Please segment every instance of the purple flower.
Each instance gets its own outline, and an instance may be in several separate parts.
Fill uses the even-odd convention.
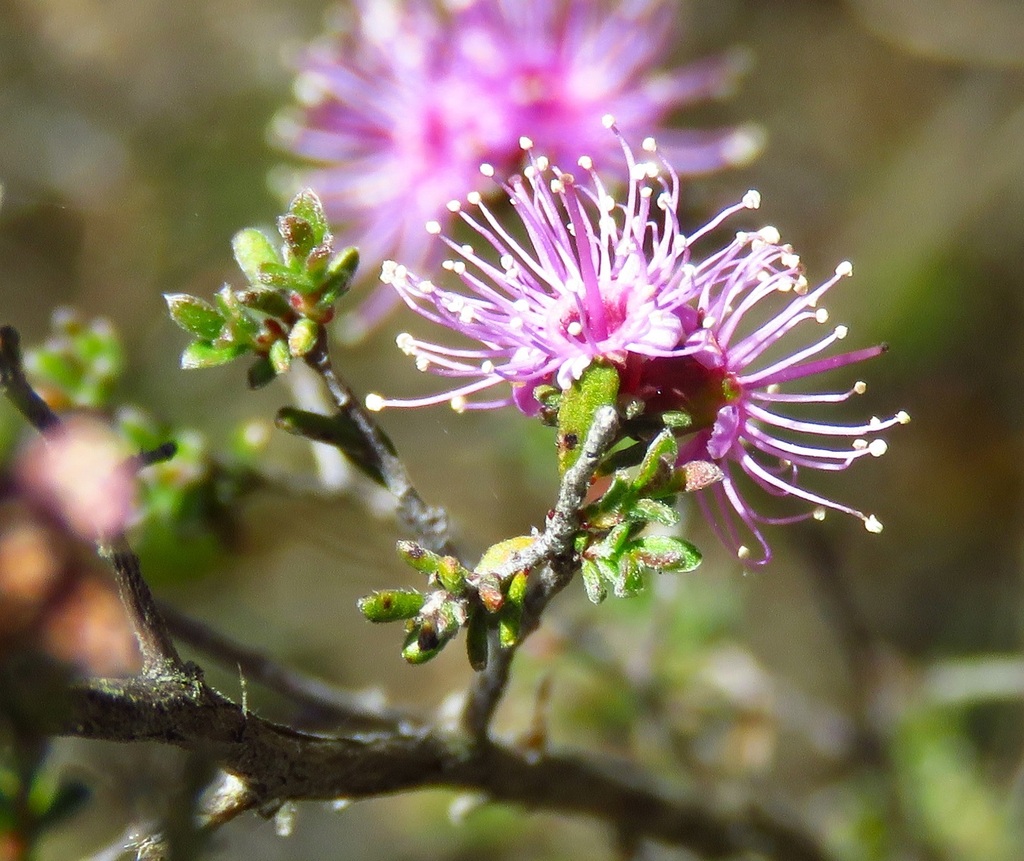
[[[784,410],[799,405],[836,404],[866,390],[861,381],[845,392],[783,392],[783,385],[871,358],[885,351],[880,345],[836,355],[830,349],[847,335],[843,325],[808,340],[799,336],[829,320],[819,300],[853,268],[845,262],[828,281],[810,291],[798,257],[770,226],[754,233],[741,232],[723,249],[697,260],[693,247],[707,243],[709,233],[736,212],[759,207],[760,197],[755,191],[692,234],[684,235],[677,220],[679,179],[649,137],[642,146],[649,158],[639,163],[623,142],[629,184],[624,202],[613,199],[587,157],[578,159],[587,183],[535,156],[524,173],[504,186],[522,227],[512,233],[474,192],[468,196],[469,208],[452,207],[492,249],[487,255],[443,237],[455,256],[442,265],[461,279],[462,292],[446,290],[394,263],[386,263],[382,276],[417,313],[468,338],[474,346],[453,349],[402,334],[397,342],[425,370],[464,381],[444,393],[413,400],[366,399],[370,409],[449,403],[457,410],[515,405],[528,414],[538,410],[533,391],[541,384],[566,389],[598,357],[618,367],[621,393],[644,402],[646,415],[685,414],[689,436],[683,438],[679,461],[710,460],[722,467],[724,480],[699,493],[699,501],[723,541],[748,565],[764,564],[772,556],[761,526],[823,516],[828,507],[860,518],[870,532],[882,530],[877,518],[806,489],[798,479],[801,470],[843,470],[862,456],[883,454],[887,443],[877,434],[910,418],[904,413],[851,426],[790,417]],[[759,492],[801,503],[798,513],[780,518],[763,515],[750,499]],[[480,402],[470,397],[510,383],[512,393]],[[436,221],[429,232],[442,232]]]
[[[316,188],[332,222],[346,225],[368,264],[392,255],[415,265],[427,261],[429,247],[421,229],[426,221],[448,219],[447,202],[463,198],[474,186],[480,164],[488,164],[505,176],[521,164],[520,137],[529,134],[554,163],[572,163],[586,152],[600,165],[616,152],[615,141],[599,132],[598,119],[612,111],[627,131],[659,128],[669,114],[682,106],[727,94],[742,64],[737,57],[718,58],[676,71],[653,72],[675,45],[673,22],[679,7],[668,0],[465,0],[443,4],[438,0],[413,0],[403,5],[385,0],[357,0],[347,34],[336,33],[313,45],[303,57],[296,87],[301,109],[277,121],[277,137],[285,148],[320,166],[300,171],[296,182]],[[666,132],[663,140],[681,174],[701,173],[748,160],[759,148],[759,135],[749,128]],[[386,290],[360,312],[370,326],[393,304],[393,294]]]
[[[680,449],[680,460],[711,459],[724,470],[723,480],[698,494],[698,501],[720,538],[749,566],[770,562],[771,552],[761,525],[790,523],[809,518],[823,519],[828,508],[859,518],[870,533],[883,530],[878,518],[809,490],[800,482],[802,470],[840,471],[863,456],[882,456],[888,447],[880,432],[910,420],[906,412],[853,425],[793,417],[787,412],[796,406],[838,404],[867,389],[861,380],[845,391],[783,391],[785,385],[869,359],[886,351],[883,345],[835,354],[832,347],[848,335],[842,324],[819,334],[828,321],[828,311],[819,304],[826,293],[853,270],[848,262],[840,263],[831,279],[810,291],[798,257],[789,245],[780,245],[778,231],[770,226],[755,233],[739,233],[727,247],[692,266],[692,283],[699,292],[694,302],[701,323],[685,341],[694,351],[681,360],[645,363],[633,388],[649,407],[683,408],[693,416],[696,433]],[[784,517],[766,516],[751,500],[754,488],[766,494],[800,502],[800,512]],[[660,381],[674,378],[690,381],[676,404],[671,402],[673,387]]]

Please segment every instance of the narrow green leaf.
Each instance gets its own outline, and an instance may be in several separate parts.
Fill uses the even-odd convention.
[[[467,654],[471,667],[476,671],[481,671],[487,668],[489,647],[488,638],[488,618],[486,612],[482,612],[478,609],[470,615],[467,625]]]
[[[261,356],[251,365],[247,372],[247,380],[249,388],[255,390],[265,386],[274,380],[277,376],[273,366],[267,357]]]
[[[500,612],[498,618],[498,628],[499,642],[502,648],[510,648],[516,645],[519,640],[521,630],[522,608],[508,602]]]
[[[357,603],[357,607],[368,621],[376,623],[384,623],[414,618],[419,613],[425,602],[425,595],[415,590],[394,589],[375,592],[368,596],[361,598]]]
[[[280,265],[282,261],[278,251],[267,237],[261,232],[254,228],[247,228],[235,234],[232,240],[232,246],[236,262],[245,275],[249,283],[255,286],[261,284],[260,273],[262,267],[269,264]]]
[[[224,346],[217,346],[205,341],[194,341],[183,351],[181,359],[181,368],[186,369],[205,368],[225,364],[249,351],[249,346],[242,344],[231,344]]]
[[[219,336],[225,321],[221,315],[212,305],[197,297],[182,293],[172,293],[163,295],[172,320],[180,327],[200,340],[213,341]]]
[[[694,545],[685,540],[669,536],[650,535],[633,541],[627,553],[635,560],[646,567],[659,572],[670,573],[683,573],[691,571],[698,567],[702,559],[702,554]]]
[[[277,319],[284,319],[293,316],[292,309],[284,295],[277,291],[260,286],[250,290],[238,291],[236,294],[239,304]]]
[[[412,567],[432,579],[436,579],[447,591],[455,595],[462,595],[465,591],[465,580],[472,575],[454,557],[437,555],[412,541],[404,540],[397,542],[396,548],[401,558]]]
[[[342,413],[328,416],[284,406],[277,414],[275,421],[278,428],[294,435],[298,435],[314,441],[326,443],[337,448],[357,467],[366,475],[383,486],[386,482],[381,472],[376,454],[352,419]]]
[[[287,341],[283,340],[277,340],[272,344],[268,353],[268,358],[276,374],[280,375],[285,373],[290,369],[291,357]]]
[[[618,566],[618,574],[615,579],[613,589],[615,596],[621,598],[633,597],[643,592],[645,586],[642,575],[642,569],[639,563],[630,555],[626,554],[620,558]]]
[[[598,604],[604,601],[607,595],[607,591],[605,585],[604,580],[596,563],[590,560],[583,560],[581,567],[581,573],[588,599],[593,603]]]
[[[290,290],[307,296],[318,288],[304,271],[296,271],[283,264],[271,263],[264,263],[259,269],[257,284],[281,290]]]
[[[318,288],[321,292],[321,303],[328,307],[344,294],[349,288],[359,264],[359,252],[355,247],[349,247],[342,250],[330,260],[319,281]]]
[[[660,476],[664,480],[670,476],[672,468],[678,455],[678,445],[674,436],[670,430],[664,430],[651,442],[631,487],[636,491],[640,492]]]
[[[578,380],[563,393],[558,410],[558,427],[557,440],[559,469],[562,476],[577,461],[596,412],[600,407],[615,404],[619,386],[619,378],[615,367],[596,360],[586,369]]]
[[[679,520],[679,515],[675,508],[662,502],[647,498],[638,500],[627,514],[630,519],[652,521],[667,526],[675,525]]]
[[[307,223],[310,229],[314,245],[320,245],[328,236],[328,224],[324,209],[318,195],[311,189],[307,188],[302,190],[294,197],[289,206],[289,214],[302,219]]]

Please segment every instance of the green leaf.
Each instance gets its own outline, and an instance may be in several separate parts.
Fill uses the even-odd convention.
[[[213,341],[219,336],[225,322],[222,316],[212,305],[197,297],[182,293],[164,294],[171,318],[180,327],[200,340]]]
[[[359,253],[355,247],[349,247],[344,249],[332,258],[319,281],[318,288],[321,292],[321,304],[329,306],[348,290],[359,264]]]
[[[268,353],[268,358],[276,374],[280,375],[285,373],[289,370],[291,362],[291,356],[287,341],[283,340],[277,340],[272,344]]]
[[[508,602],[499,613],[498,626],[499,642],[502,648],[511,648],[519,641],[521,629],[522,608]]]
[[[669,477],[678,455],[678,445],[671,431],[665,430],[658,435],[650,444],[636,476],[632,483],[632,489],[638,492],[643,490],[660,476],[663,480]]]
[[[305,261],[306,257],[316,244],[313,228],[306,219],[295,215],[289,214],[278,218],[278,229],[286,243],[286,259],[289,263],[296,260]]]
[[[397,542],[396,547],[401,558],[412,567],[431,578],[437,580],[449,592],[455,595],[464,594],[466,587],[465,580],[472,575],[453,556],[442,556],[425,549],[415,542],[405,540]]]
[[[205,341],[196,341],[187,346],[181,356],[181,369],[188,369],[205,368],[225,364],[249,351],[249,346],[242,344],[231,344],[223,346],[217,346]]]
[[[251,365],[247,372],[247,379],[249,388],[255,390],[265,386],[278,377],[275,370],[268,357],[261,356]]]
[[[679,513],[671,506],[646,497],[638,500],[627,514],[632,519],[641,519],[647,521],[652,521],[667,526],[675,525],[679,520]]]
[[[458,616],[454,605],[449,601],[445,601],[431,613],[421,620],[410,632],[405,642],[402,654],[409,663],[416,664],[424,663],[437,655],[452,638],[457,634],[460,627]]]
[[[557,444],[560,475],[564,474],[578,459],[595,414],[600,407],[615,404],[619,386],[619,377],[615,367],[596,360],[586,369],[578,380],[564,392],[559,405]]]
[[[667,573],[683,573],[691,571],[698,567],[702,559],[702,554],[694,545],[685,540],[669,536],[652,535],[637,539],[630,543],[627,554],[639,563],[652,570]]]
[[[318,285],[314,284],[305,272],[298,272],[282,264],[272,263],[266,263],[260,266],[258,276],[258,284],[277,289],[294,291],[303,295],[309,294],[315,291]]]
[[[262,266],[271,264],[280,265],[282,262],[278,251],[267,237],[261,232],[254,228],[248,228],[236,233],[232,240],[232,246],[236,262],[245,275],[249,283],[255,286],[261,284],[260,273]]]
[[[604,601],[607,595],[607,591],[605,585],[604,580],[596,563],[590,560],[583,560],[581,567],[581,573],[588,599],[593,603],[598,604]]]
[[[302,190],[294,197],[289,206],[289,214],[304,220],[311,231],[312,239],[312,245],[319,245],[329,238],[328,229],[328,224],[324,209],[318,195],[311,189],[307,188]]]
[[[616,597],[623,598],[633,597],[643,592],[644,584],[641,565],[628,554],[620,558],[618,568],[618,575],[614,580],[613,590]]]
[[[467,625],[467,654],[471,667],[478,672],[487,668],[489,648],[488,637],[489,630],[487,613],[478,608],[470,615]]]
[[[239,303],[243,306],[278,319],[288,319],[294,313],[287,299],[279,291],[260,287],[255,287],[250,290],[239,291],[235,294]]]
[[[396,589],[378,591],[360,599],[357,603],[357,607],[368,621],[376,623],[384,623],[414,618],[419,613],[425,602],[425,595],[415,590],[406,590]]]
[[[376,454],[353,420],[343,413],[327,416],[290,407],[284,407],[277,413],[276,424],[278,428],[289,433],[334,446],[344,453],[356,467],[369,477],[383,486],[386,482],[381,472]]]

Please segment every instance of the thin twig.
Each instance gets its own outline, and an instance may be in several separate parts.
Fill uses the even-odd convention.
[[[328,724],[348,730],[392,730],[401,722],[411,726],[418,722],[405,712],[368,705],[365,699],[280,664],[261,652],[238,643],[164,602],[159,602],[161,612],[170,632],[178,639],[227,667],[237,667],[246,677],[282,695],[305,709],[304,722],[323,726]]]
[[[31,386],[24,375],[19,334],[12,326],[0,326],[0,387],[4,395],[30,424],[41,433],[45,433],[60,425],[60,419]]]
[[[463,714],[463,725],[473,738],[480,741],[486,738],[491,720],[507,685],[512,660],[523,640],[538,627],[542,613],[552,598],[566,586],[575,574],[577,567],[572,558],[574,539],[580,525],[580,511],[601,458],[613,442],[618,430],[618,418],[614,407],[603,407],[597,411],[578,460],[563,476],[556,505],[548,516],[545,529],[531,545],[515,554],[494,573],[503,580],[519,571],[543,567],[531,576],[525,600],[518,643],[510,647],[500,648],[495,637],[490,638],[487,668],[478,673],[468,694]]]
[[[307,364],[320,375],[337,409],[358,431],[366,442],[385,485],[397,500],[399,517],[416,536],[418,541],[429,550],[446,555],[456,555],[450,539],[447,515],[443,509],[427,505],[415,489],[402,461],[397,456],[390,441],[363,406],[350,388],[335,372],[330,357],[325,334],[322,330],[317,344],[306,357]]]

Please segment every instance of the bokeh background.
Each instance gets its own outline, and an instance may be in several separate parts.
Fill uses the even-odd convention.
[[[744,45],[755,61],[734,99],[678,117],[687,126],[754,121],[767,130],[766,152],[749,167],[692,182],[686,206],[705,214],[757,187],[764,197],[757,219],[775,224],[803,256],[813,283],[850,258],[856,273],[829,301],[833,320],[850,323],[852,345],[888,341],[891,352],[861,370],[871,388],[855,406],[880,414],[909,410],[914,422],[890,434],[890,451],[818,486],[880,516],[886,531],[874,537],[844,517],[773,533],[777,560],[763,572],[743,573],[694,517],[691,534],[708,553],[703,567],[683,580],[660,578],[644,597],[592,607],[578,587],[563,595],[522,661],[498,728],[507,733],[525,729],[538,681],[551,679],[551,740],[635,758],[682,786],[728,798],[751,792],[790,805],[840,858],[1013,859],[1024,857],[1024,690],[1021,481],[1024,474],[1024,4],[994,0],[695,0],[682,4],[678,63]],[[31,342],[44,338],[56,305],[107,317],[122,334],[129,367],[118,396],[224,446],[238,422],[270,416],[290,395],[282,384],[248,394],[241,366],[183,374],[176,367],[184,336],[165,317],[162,292],[209,293],[234,278],[229,239],[241,226],[270,223],[281,207],[265,178],[285,157],[268,145],[268,122],[291,97],[288,57],[322,29],[323,0],[0,0],[0,316]],[[264,490],[245,497],[229,552],[160,576],[159,594],[243,641],[326,678],[429,712],[467,684],[470,672],[457,646],[427,668],[409,668],[400,660],[398,630],[370,628],[355,612],[354,600],[371,589],[415,582],[393,556],[394,523],[355,494],[318,502]],[[485,807],[456,824],[449,817],[451,793],[433,792],[333,809],[301,806],[291,837],[275,837],[274,825],[249,816],[222,830],[210,852],[216,858],[526,858],[615,857],[608,833],[592,824]],[[556,486],[548,432],[511,413],[457,416],[440,408],[383,416],[425,497],[449,507],[468,555],[541,522]],[[168,750],[60,742],[52,761],[91,783],[95,801],[44,845],[44,858],[89,857],[132,823],[159,815],[187,763]],[[399,319],[367,343],[338,352],[338,365],[357,389],[400,393],[430,389],[392,345]],[[304,448],[274,439],[265,455],[276,468],[313,469]],[[283,704],[253,687],[249,702],[268,715],[284,714]],[[210,671],[229,696],[240,692],[237,672]],[[10,409],[1,407],[6,446],[17,432]],[[644,857],[679,857],[650,846]]]

